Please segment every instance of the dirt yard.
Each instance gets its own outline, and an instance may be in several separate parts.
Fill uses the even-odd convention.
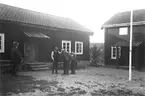
[[[18,77],[12,77],[6,74],[5,75],[1,75],[0,89],[1,95],[8,96],[145,96],[145,72],[140,72],[133,70],[133,79],[130,83],[128,80],[128,70],[109,68],[93,68],[89,67],[91,68],[77,70],[76,75],[62,75],[62,70],[59,71],[59,74],[55,74],[53,75],[51,74],[51,70],[45,71],[38,71],[24,72],[20,72]]]

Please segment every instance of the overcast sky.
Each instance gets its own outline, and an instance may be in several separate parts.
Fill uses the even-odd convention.
[[[101,31],[101,25],[106,21],[113,15],[118,12],[127,11],[133,9],[145,9],[145,0],[0,0],[0,3],[2,3],[19,7],[36,11],[54,15],[71,18],[87,28],[93,31],[94,32],[94,36],[90,38],[90,41],[93,42],[104,42],[104,33],[102,29]]]

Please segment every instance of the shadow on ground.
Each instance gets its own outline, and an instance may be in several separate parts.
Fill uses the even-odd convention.
[[[0,91],[1,93],[5,93],[7,94],[8,92],[17,94],[18,93],[34,92],[35,92],[35,89],[39,89],[41,92],[42,90],[42,92],[47,90],[48,91],[46,92],[51,91],[50,88],[50,86],[56,86],[58,82],[57,81],[53,81],[49,82],[45,80],[34,80],[36,79],[31,76],[21,76],[23,75],[16,77],[14,77],[5,75],[1,75],[0,78],[1,76],[0,83]]]

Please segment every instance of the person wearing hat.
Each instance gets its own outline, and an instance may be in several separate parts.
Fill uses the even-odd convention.
[[[75,72],[77,64],[76,55],[73,51],[71,54],[71,74],[76,74],[76,72]]]
[[[69,74],[69,65],[71,58],[69,53],[63,49],[62,48],[61,53],[63,56],[63,62],[64,62],[63,66],[64,74],[67,75]]]
[[[13,41],[13,43],[11,51],[11,60],[12,68],[11,72],[12,76],[17,76],[18,69],[19,65],[23,60],[23,59],[22,55],[18,48],[19,47],[19,43],[15,41]]]
[[[58,51],[58,47],[56,46],[54,46],[52,51],[51,54],[51,58],[53,61],[52,69],[52,73],[53,75],[55,70],[55,74],[58,74],[58,59],[60,52]]]

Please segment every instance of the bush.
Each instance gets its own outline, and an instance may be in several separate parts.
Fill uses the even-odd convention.
[[[104,66],[104,50],[102,49],[98,49],[97,46],[94,46],[90,48],[90,65],[92,66],[96,66],[96,67],[100,66]]]

